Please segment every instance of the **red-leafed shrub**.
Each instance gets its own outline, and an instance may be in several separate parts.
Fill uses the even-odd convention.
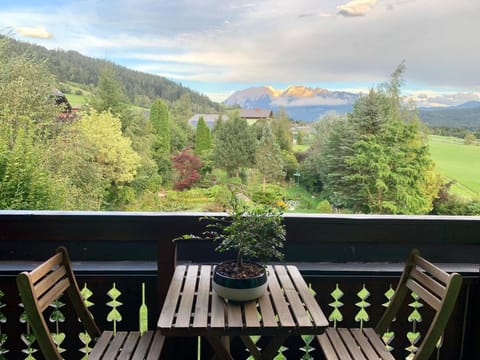
[[[172,157],[172,166],[176,174],[175,189],[178,190],[182,190],[187,189],[192,187],[192,185],[200,179],[200,174],[198,171],[202,165],[200,158],[193,153],[191,147],[187,147]]]

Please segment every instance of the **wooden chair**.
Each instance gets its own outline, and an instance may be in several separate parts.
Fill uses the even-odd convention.
[[[62,358],[51,335],[43,311],[55,300],[66,293],[71,302],[76,314],[92,339],[97,339],[95,346],[90,354],[88,359],[159,359],[164,343],[164,337],[157,331],[150,331],[141,335],[137,331],[132,332],[118,331],[115,336],[112,331],[101,332],[97,326],[91,314],[85,305],[72,269],[69,257],[66,248],[60,247],[52,257],[30,272],[23,272],[17,276],[17,286],[31,327],[44,357],[48,360],[57,360]]]
[[[414,249],[410,254],[406,262],[404,270],[390,303],[380,320],[375,329],[369,328],[360,329],[356,328],[328,328],[325,333],[317,337],[327,360],[367,360],[374,359],[383,360],[396,359],[386,349],[381,337],[388,329],[404,301],[409,301],[407,296],[413,291],[422,299],[424,304],[432,308],[434,312],[433,320],[423,337],[417,352],[412,360],[428,360],[435,349],[437,343],[445,328],[454,307],[462,282],[462,277],[456,273],[448,274],[419,255],[419,251]]]

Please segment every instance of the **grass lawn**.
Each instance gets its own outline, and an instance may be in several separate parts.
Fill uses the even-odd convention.
[[[435,162],[436,166],[436,170],[450,180],[455,180],[457,183],[452,187],[452,191],[457,194],[466,197],[476,197],[480,196],[480,146],[470,145],[464,145],[462,139],[457,139],[448,137],[436,136],[429,136],[429,142],[430,150],[432,158]]]
[[[308,192],[301,186],[293,185],[286,188],[286,197],[287,201],[293,201],[297,202],[297,207],[293,211],[287,209],[287,212],[308,213],[316,213],[316,206],[318,205],[319,199],[313,196]]]
[[[69,94],[65,94],[69,102],[72,106],[83,105],[87,103],[87,100],[85,96],[83,95]]]

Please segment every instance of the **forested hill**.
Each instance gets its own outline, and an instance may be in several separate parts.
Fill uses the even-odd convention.
[[[480,128],[480,105],[469,108],[455,107],[451,107],[444,109],[419,109],[419,116],[423,122],[433,127],[448,127],[455,128],[478,129]]]
[[[44,47],[23,42],[12,39],[8,39],[8,44],[7,53],[14,55],[19,55],[27,53],[39,59],[45,59],[49,69],[56,77],[59,82],[65,82],[69,81],[90,86],[96,86],[99,75],[104,67],[108,65],[113,66],[118,80],[124,87],[125,92],[131,103],[141,106],[145,106],[157,98],[161,98],[170,101],[178,100],[184,94],[190,94],[192,103],[201,111],[205,111],[213,109],[218,109],[220,105],[212,101],[206,96],[185,87],[177,83],[160,76],[140,72],[128,69],[105,60],[97,59],[85,56],[75,51],[55,50],[49,50]],[[0,38],[5,37],[0,34]]]

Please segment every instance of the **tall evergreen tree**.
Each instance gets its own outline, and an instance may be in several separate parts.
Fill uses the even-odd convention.
[[[261,138],[257,147],[256,156],[256,166],[262,175],[263,192],[265,192],[267,181],[278,180],[282,179],[285,175],[283,159],[280,147],[276,142],[269,123],[267,123],[263,126]]]
[[[160,175],[166,175],[170,170],[171,137],[168,106],[160,99],[156,99],[152,105],[150,113],[150,121],[154,130],[155,138],[153,149],[153,156],[157,164]]]
[[[114,116],[121,117],[126,110],[126,104],[125,106],[126,97],[123,89],[115,74],[113,66],[105,66],[101,73],[98,81],[95,95],[91,100],[91,105],[97,112],[110,111]]]
[[[240,167],[249,167],[253,165],[255,157],[255,137],[253,132],[245,120],[240,118],[239,114],[235,113],[226,121],[217,122],[214,133],[214,140],[213,157],[217,166],[225,169],[230,176],[234,175],[239,176]]]
[[[193,105],[191,96],[187,93],[185,93],[177,100],[169,104],[169,115],[171,130],[171,153],[182,151],[185,147],[190,146],[194,143],[194,131],[187,121],[193,116]]]
[[[413,111],[401,105],[399,85],[403,83],[401,77],[405,68],[403,62],[394,72],[389,83],[376,90],[371,90],[368,95],[361,98],[355,103],[353,111],[344,122],[337,122],[330,134],[321,163],[322,180],[326,191],[329,195],[332,203],[366,213],[423,214],[431,210],[433,199],[438,190],[438,185],[432,176],[433,166],[428,149],[420,130],[418,119]]]
[[[202,115],[198,121],[196,130],[195,145],[195,154],[199,155],[206,151],[210,150],[212,147],[212,142],[211,133]]]
[[[281,107],[275,117],[272,124],[272,130],[281,149],[290,152],[292,149],[293,137],[291,131],[291,123],[287,113],[283,107]]]

